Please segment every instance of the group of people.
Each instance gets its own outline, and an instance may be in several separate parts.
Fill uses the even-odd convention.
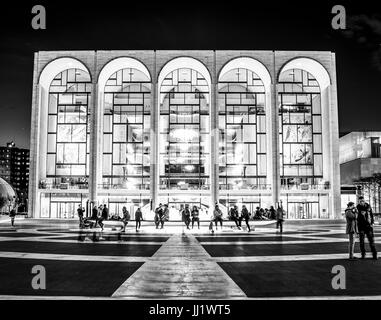
[[[276,228],[279,228],[281,233],[283,232],[284,212],[282,207],[279,203],[276,211],[272,205],[268,211],[268,209],[264,209],[257,207],[255,212],[253,216],[253,220],[266,220],[268,219],[277,220]],[[240,231],[242,227],[242,222],[244,219],[248,231],[250,232],[251,230],[249,222],[252,216],[245,205],[243,205],[240,213],[237,205],[230,208],[228,215],[230,220],[234,221],[237,227]],[[216,203],[216,209],[218,206]]]
[[[345,211],[346,223],[346,232],[349,237],[349,259],[354,260],[358,258],[354,256],[355,247],[355,243],[356,237],[359,237],[361,255],[361,259],[364,259],[366,256],[365,243],[365,236],[368,240],[369,244],[372,254],[373,259],[377,259],[377,252],[374,240],[374,234],[373,230],[374,224],[374,216],[370,205],[364,201],[364,197],[360,196],[356,207],[354,202],[349,202]]]
[[[110,220],[111,221],[122,221],[123,225],[120,230],[124,233],[128,224],[131,219],[131,216],[125,205],[122,209],[122,218],[118,214],[114,214],[110,216],[109,211],[106,205],[104,204],[97,207],[96,204],[92,209],[92,214],[90,220],[89,220],[84,217],[85,209],[79,204],[77,211],[79,219],[79,225],[81,229],[88,226],[93,227],[97,227],[99,225],[103,231],[104,225],[104,221]],[[141,222],[143,218],[142,212],[140,208],[138,208],[135,213],[135,217],[136,225],[135,227],[137,232],[141,227]]]
[[[280,228],[280,233],[282,230],[284,212],[279,205],[277,211],[271,206],[270,210],[264,210],[259,207],[258,206],[253,216],[249,211],[245,205],[243,205],[240,213],[236,204],[228,211],[228,219],[234,221],[238,229],[241,230],[242,226],[242,222],[244,220],[249,233],[252,229],[249,223],[250,219],[257,219],[259,220],[268,219],[272,218],[277,220],[277,228]],[[125,205],[122,209],[122,218],[117,213],[110,216],[109,211],[106,205],[102,204],[103,205],[93,207],[90,220],[85,218],[85,210],[80,204],[77,210],[80,228],[83,228],[88,226],[93,227],[100,226],[103,231],[104,225],[104,221],[110,220],[123,222],[122,232],[125,232],[126,227],[131,219],[131,216]],[[189,204],[181,205],[179,213],[180,213],[182,221],[187,229],[194,228],[196,223],[199,230],[200,228],[200,214],[199,209],[196,205],[191,208]],[[169,221],[169,211],[168,204],[162,204],[161,202],[154,212],[154,222],[156,229],[164,229],[165,222]],[[215,229],[218,230],[218,224],[222,230],[223,224],[223,213],[220,208],[218,203],[216,202],[210,221],[209,228],[214,233],[213,225],[215,225]],[[136,231],[138,231],[141,227],[141,222],[143,219],[142,211],[139,207],[135,213]],[[262,210],[264,213],[269,212],[269,218],[267,218],[267,214],[262,214]]]
[[[199,210],[197,206],[193,206],[191,211],[188,204],[186,204],[184,208],[183,204],[180,209],[180,213],[182,218],[182,220],[185,224],[186,227],[189,231],[190,227],[190,224],[192,224],[192,230],[194,227],[195,222],[197,222],[198,228],[199,229],[200,229],[200,225]]]

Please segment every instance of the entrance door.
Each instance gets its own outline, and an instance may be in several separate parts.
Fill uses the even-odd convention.
[[[76,216],[78,206],[82,203],[79,202],[59,202],[58,204],[57,202],[58,210],[58,218],[62,219],[75,218]]]
[[[289,219],[308,219],[319,218],[319,203],[317,202],[290,202],[288,203],[288,207],[287,214]]]

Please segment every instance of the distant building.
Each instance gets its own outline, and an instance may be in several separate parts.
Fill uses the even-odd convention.
[[[9,142],[11,143],[7,143],[6,147],[0,147],[0,177],[2,178],[10,184],[16,192],[19,200],[20,206],[20,210],[26,211],[27,200],[28,198],[29,174],[29,150],[25,149],[17,148],[13,142]]]
[[[352,132],[341,137],[340,140],[340,164],[342,193],[342,199],[349,199],[349,196],[343,196],[345,194],[352,194],[352,200],[355,194],[362,194],[371,205],[375,211],[380,212],[380,186],[374,178],[374,174],[381,174],[381,131],[365,131],[363,132]]]

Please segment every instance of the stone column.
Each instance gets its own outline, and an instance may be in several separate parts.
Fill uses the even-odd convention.
[[[100,113],[100,109],[99,98],[102,99],[102,97],[98,97],[98,84],[96,80],[97,76],[96,69],[97,71],[97,57],[95,54],[93,65],[92,83],[91,96],[91,104],[89,105],[90,111],[90,142],[89,169],[89,184],[88,188],[89,196],[89,202],[97,204],[97,189],[100,182],[98,178],[99,176],[98,171],[102,169],[98,165],[99,163],[98,154],[104,152],[101,149],[102,144],[99,143],[101,142],[98,136],[102,136],[102,132],[100,133],[100,128],[98,120]]]
[[[31,121],[30,148],[30,162],[29,173],[30,171],[29,179],[28,202],[28,216],[35,218],[39,216],[37,213],[37,200],[38,185],[39,183],[38,178],[39,170],[38,165],[39,143],[39,115],[40,87],[38,84],[38,71],[39,67],[38,58],[38,53],[34,53],[34,58],[33,86],[32,100]]]
[[[157,78],[156,53],[155,51],[154,55],[154,59],[152,75],[151,100],[150,131],[150,146],[151,150],[150,159],[150,174],[151,178],[150,183],[150,195],[152,203],[152,210],[157,206],[159,186],[159,165],[158,161],[159,157],[159,124],[160,108],[158,96],[159,96],[159,89],[157,81],[158,77]]]
[[[275,52],[273,57],[273,71],[271,88],[271,92],[267,95],[270,100],[269,116],[271,124],[271,126],[267,131],[270,136],[271,144],[270,151],[267,156],[271,158],[271,163],[270,172],[268,172],[268,177],[272,177],[270,181],[272,194],[272,201],[274,208],[280,199],[280,166],[279,143],[279,119],[278,100],[277,81],[275,57]]]
[[[216,70],[216,54],[214,51],[213,67],[211,71],[211,77],[210,100],[210,131],[211,135],[210,144],[210,159],[211,163],[210,170],[210,181],[211,201],[210,205],[213,206],[215,202],[219,202],[219,156],[218,158],[219,150],[219,141],[218,106],[217,102],[218,96],[218,82]]]
[[[336,66],[335,55],[336,54],[332,53],[331,64],[331,84],[329,92],[330,109],[330,128],[331,142],[330,146],[331,148],[330,152],[331,156],[330,163],[331,178],[332,210],[332,217],[338,219],[342,219],[341,210],[341,186],[340,175],[339,152],[339,139],[338,116],[338,106],[337,93],[336,70]]]

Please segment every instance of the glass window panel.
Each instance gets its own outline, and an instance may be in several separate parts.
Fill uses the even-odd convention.
[[[54,134],[48,134],[47,148],[47,152],[55,152],[56,150],[56,135]]]
[[[53,154],[48,154],[47,157],[47,175],[54,175],[55,173],[55,155]]]
[[[77,163],[79,162],[78,151],[79,149],[77,144],[66,144],[64,148],[64,163]]]
[[[321,116],[313,116],[313,131],[316,132],[322,132],[321,123]]]
[[[120,125],[114,124],[113,139],[114,142],[125,142],[127,138],[126,135],[127,135],[126,130],[126,125]]]

